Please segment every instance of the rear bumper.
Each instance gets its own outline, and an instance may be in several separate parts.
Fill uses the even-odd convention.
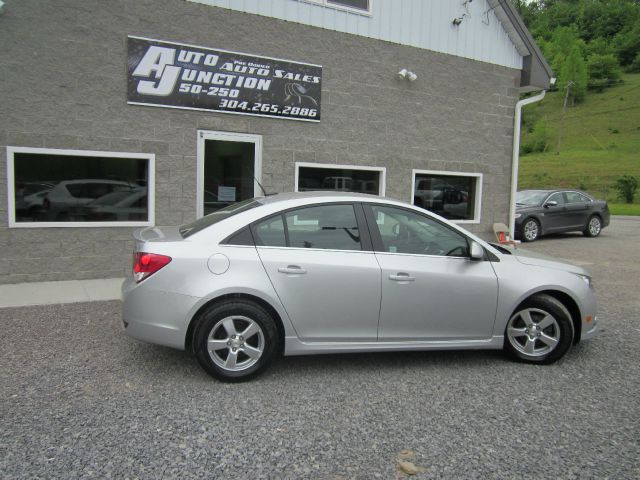
[[[156,290],[144,283],[137,284],[130,278],[123,283],[122,290],[122,318],[124,331],[127,335],[142,341],[184,350],[188,323],[188,314],[200,299],[195,297]]]

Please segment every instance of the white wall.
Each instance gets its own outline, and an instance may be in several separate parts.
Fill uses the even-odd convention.
[[[194,2],[276,18],[284,20],[436,51],[517,69],[522,69],[522,58],[495,15],[487,0],[474,0],[464,6],[464,0],[371,0],[371,14],[361,13],[324,6],[320,0],[190,0]],[[454,26],[451,20],[464,16],[460,26]]]

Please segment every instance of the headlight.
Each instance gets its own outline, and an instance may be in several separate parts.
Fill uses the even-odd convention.
[[[586,283],[589,288],[593,288],[593,284],[592,279],[590,276],[579,274],[575,274],[580,278]]]
[[[515,219],[517,219],[521,217],[523,215],[520,213],[516,213],[514,216]]]

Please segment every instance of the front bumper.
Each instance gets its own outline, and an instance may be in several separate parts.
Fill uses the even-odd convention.
[[[597,334],[598,328],[598,320],[597,316],[594,316],[592,322],[588,323],[583,320],[581,338],[580,340],[587,340],[593,338]]]

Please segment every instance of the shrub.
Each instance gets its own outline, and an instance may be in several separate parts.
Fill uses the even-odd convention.
[[[618,191],[619,197],[623,199],[627,203],[632,203],[638,186],[638,182],[636,178],[629,175],[625,175],[617,179],[615,187]]]

